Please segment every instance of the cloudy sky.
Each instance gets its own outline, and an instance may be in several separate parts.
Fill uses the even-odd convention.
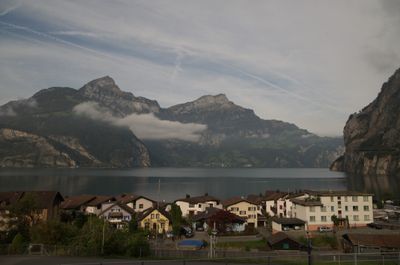
[[[37,90],[53,86],[67,86],[79,88],[88,81],[106,75],[112,76],[122,90],[130,91],[135,95],[158,100],[161,106],[165,107],[192,100],[202,95],[224,93],[237,104],[254,109],[259,116],[266,119],[278,119],[294,123],[320,135],[341,135],[344,124],[350,114],[359,110],[375,98],[382,84],[400,65],[400,0],[379,0],[249,1],[187,1],[153,1],[49,0],[0,0],[0,104],[13,99],[30,97]]]

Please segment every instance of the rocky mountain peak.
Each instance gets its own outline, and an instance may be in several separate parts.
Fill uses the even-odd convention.
[[[231,103],[225,94],[220,94],[216,95],[206,95],[201,97],[194,101],[192,102],[199,104],[211,105],[220,104],[220,105],[227,104]]]
[[[122,92],[115,82],[112,78],[108,76],[105,76],[91,81],[85,85],[79,90],[81,94],[86,95],[84,96],[92,97],[96,94],[97,95],[111,96],[115,96],[120,97],[127,93],[126,92]]]

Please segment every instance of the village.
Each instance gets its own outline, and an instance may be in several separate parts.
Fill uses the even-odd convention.
[[[196,251],[212,257],[217,257],[222,250],[263,253],[277,251],[319,252],[324,251],[348,253],[400,251],[400,238],[398,220],[400,209],[389,201],[383,209],[378,209],[372,194],[350,191],[315,191],[307,190],[295,192],[267,191],[257,195],[240,196],[222,200],[208,194],[197,196],[187,195],[172,202],[157,201],[145,196],[130,194],[122,194],[114,196],[90,195],[63,196],[57,191],[21,191],[0,193],[0,230],[3,235],[15,227],[14,221],[19,217],[11,215],[12,207],[21,202],[25,204],[17,209],[25,208],[35,213],[28,213],[30,226],[55,220],[66,223],[75,223],[79,220],[99,220],[103,236],[101,254],[108,245],[104,240],[104,228],[105,224],[115,231],[122,231],[133,228],[145,233],[148,246],[154,253],[161,253],[165,257],[174,257],[180,251],[187,251],[192,257]],[[31,242],[29,249],[47,242]],[[141,248],[139,256],[145,255]]]

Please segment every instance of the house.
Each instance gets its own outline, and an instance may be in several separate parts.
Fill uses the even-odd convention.
[[[274,234],[267,238],[267,242],[268,246],[271,250],[305,250],[306,248],[305,246],[296,240],[288,236],[285,232],[279,232]]]
[[[278,233],[283,231],[294,230],[304,230],[306,222],[297,218],[289,218],[273,216],[271,220],[272,230],[272,234]]]
[[[223,229],[223,233],[228,229],[233,232],[241,232],[245,230],[246,219],[239,216],[228,211],[221,209],[216,208],[206,208],[206,210],[197,214],[192,217],[193,227],[195,229],[201,227],[206,231],[211,227],[212,229],[215,222],[216,224],[216,228],[219,230]]]
[[[163,209],[151,208],[143,212],[138,215],[138,223],[140,228],[153,232],[156,232],[160,234],[163,233],[167,232],[172,230],[172,222],[170,214]]]
[[[7,231],[9,228],[9,222],[10,220],[8,207],[12,204],[17,202],[21,197],[23,194],[23,192],[0,192],[0,231]]]
[[[186,195],[186,197],[181,199],[176,200],[174,203],[179,206],[182,212],[182,216],[186,217],[191,216],[193,216],[201,212],[205,211],[206,208],[213,207],[217,208],[222,209],[222,205],[220,202],[220,200],[214,197],[209,195],[206,193],[204,196],[190,197],[190,195]]]
[[[156,202],[144,196],[132,194],[122,194],[118,196],[117,195],[116,200],[121,204],[125,204],[136,212],[142,212],[153,207],[155,203]]]
[[[332,219],[334,215],[339,224],[343,226],[358,227],[365,226],[373,221],[372,194],[350,191],[305,191],[305,196],[302,198],[297,198],[291,199],[292,204],[292,215],[306,222],[306,228],[309,230],[316,230],[321,226],[333,227],[333,223]]]
[[[86,203],[86,208],[85,206],[84,211],[87,215],[88,214],[98,215],[102,210],[102,205],[105,204],[115,203],[116,201],[115,197],[111,196],[106,196],[100,195],[98,196],[94,196],[96,197],[92,200]]]
[[[342,236],[343,240],[343,248],[345,252],[350,252],[361,253],[370,252],[374,253],[379,252],[385,252],[389,251],[398,252],[400,251],[400,236],[395,234],[367,234],[347,233]]]
[[[246,223],[248,226],[257,228],[258,226],[258,216],[260,212],[259,207],[255,202],[250,201],[247,199],[243,197],[234,197],[229,199],[222,202],[224,209],[228,210],[228,211],[246,219]]]
[[[99,213],[98,216],[103,219],[106,220],[117,228],[122,228],[126,226],[128,222],[130,222],[133,218],[136,213],[133,209],[122,203],[117,202],[110,205]]]
[[[85,195],[79,195],[66,197],[65,200],[61,203],[60,208],[67,211],[85,212],[86,207],[88,203],[96,198],[97,197],[93,195],[89,195],[83,194]]]

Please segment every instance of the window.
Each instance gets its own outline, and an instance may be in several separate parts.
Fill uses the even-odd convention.
[[[363,196],[363,200],[364,202],[368,202],[369,200],[368,196]]]
[[[326,222],[327,221],[327,217],[325,216],[321,216],[321,222]]]
[[[327,211],[326,206],[321,206],[321,212],[326,212]]]
[[[334,212],[335,211],[335,207],[333,206],[331,206],[331,211]]]
[[[364,221],[370,221],[370,216],[368,215],[364,215]]]
[[[246,211],[240,211],[239,214],[242,215],[246,215]]]
[[[334,202],[334,197],[332,195],[330,198],[331,202]]]
[[[161,224],[161,229],[165,229],[165,223],[161,223],[160,226]]]
[[[256,207],[248,207],[248,211],[255,211],[256,209]]]
[[[211,203],[209,203],[209,207],[212,208],[214,205]]]
[[[339,200],[341,200],[341,197],[339,196],[336,198]]]
[[[198,204],[198,208],[201,208],[201,204]]]
[[[143,204],[139,204],[139,209],[143,209],[144,205],[143,207]]]
[[[310,212],[315,212],[315,206],[311,206],[310,208]]]
[[[363,207],[364,211],[369,211],[369,206],[365,206]]]
[[[348,211],[348,206],[345,206],[345,211]]]
[[[156,214],[156,218],[157,220],[161,217],[160,216],[159,214]]]
[[[151,214],[151,219],[154,219],[155,215],[153,214]]]
[[[315,216],[310,216],[309,220],[311,221],[309,222],[315,222],[316,219]]]
[[[348,202],[348,197],[346,196],[344,196],[344,201],[347,202]]]
[[[354,202],[358,202],[358,197],[356,196],[352,196],[352,201]]]
[[[359,221],[359,216],[358,215],[354,215],[353,217],[353,221]]]
[[[353,211],[358,211],[358,206],[354,206],[352,207]]]

